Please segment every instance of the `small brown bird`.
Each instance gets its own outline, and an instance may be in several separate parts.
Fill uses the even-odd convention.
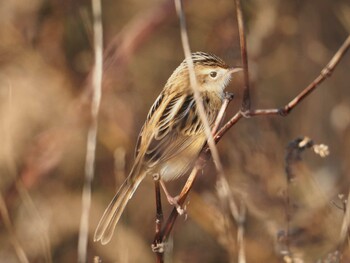
[[[206,137],[203,125],[197,111],[193,90],[190,84],[188,67],[185,59],[173,73],[168,80],[164,88],[151,108],[139,135],[136,148],[134,164],[129,175],[119,189],[102,216],[95,232],[94,241],[100,241],[104,245],[111,240],[115,227],[129,200],[146,175],[158,176],[161,182],[175,179],[187,173],[193,166],[201,150],[206,142]],[[198,84],[198,89],[206,114],[210,126],[213,126],[224,97],[224,90],[231,78],[231,74],[241,70],[240,68],[231,68],[221,59],[217,56],[202,52],[196,52],[191,55]],[[170,203],[176,203],[165,191]]]

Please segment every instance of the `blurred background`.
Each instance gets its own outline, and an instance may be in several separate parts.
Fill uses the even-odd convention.
[[[88,0],[13,0],[0,2],[0,172],[0,262],[62,262],[76,262],[87,132],[90,119],[90,76],[93,63],[91,4]],[[247,209],[244,224],[246,262],[294,262],[335,262],[341,253],[343,262],[350,262],[349,250],[339,248],[340,230],[344,215],[343,205],[349,191],[350,175],[350,54],[346,54],[332,75],[287,117],[262,117],[243,119],[228,132],[218,145],[226,176],[236,200]],[[105,56],[102,103],[99,119],[95,177],[93,187],[88,253],[89,263],[96,255],[104,262],[154,262],[155,258],[150,248],[154,234],[155,204],[152,178],[144,181],[129,204],[111,242],[105,246],[92,242],[93,232],[102,213],[130,169],[137,136],[150,107],[171,73],[183,59],[179,25],[172,1],[102,0]],[[242,3],[246,25],[253,108],[273,108],[283,106],[310,83],[328,62],[350,32],[350,4],[348,0],[311,0],[307,1],[249,0]],[[188,199],[187,216],[177,220],[168,248],[165,262],[238,262],[237,226],[231,215],[219,204],[215,186],[217,177],[211,162],[198,178]],[[211,52],[221,57],[230,65],[241,65],[234,1],[189,0],[184,2],[192,51]],[[295,181],[287,187],[284,161],[288,143],[301,136],[308,136],[316,142],[329,145],[330,155],[323,159],[309,150],[302,154],[303,160],[293,166]],[[227,90],[237,94],[226,115],[227,120],[239,109],[241,100],[242,76],[237,73]],[[179,192],[185,180],[167,183],[174,196]],[[164,210],[166,217],[171,209],[164,201]],[[287,250],[293,256],[285,257]],[[287,196],[291,201],[286,205]]]

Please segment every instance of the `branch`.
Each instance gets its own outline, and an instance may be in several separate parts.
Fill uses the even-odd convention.
[[[327,146],[323,144],[315,144],[312,139],[306,137],[298,138],[289,143],[286,150],[285,163],[286,182],[285,203],[286,230],[280,233],[279,241],[281,242],[282,248],[280,252],[283,257],[288,257],[293,263],[295,255],[292,253],[290,245],[291,243],[291,220],[293,215],[292,213],[296,204],[292,203],[291,190],[291,186],[292,182],[296,179],[297,175],[293,169],[297,163],[302,161],[301,155],[304,151],[308,149],[312,149],[314,153],[318,155],[323,158],[329,155],[329,151]]]
[[[296,106],[317,87],[317,85],[324,81],[328,77],[329,77],[340,61],[344,56],[346,52],[350,46],[350,35],[332,58],[325,68],[322,70],[320,75],[289,103],[281,109],[262,109],[249,111],[243,113],[242,110],[238,112],[218,131],[214,137],[215,143],[219,142],[225,133],[243,117],[265,116],[272,115],[286,116]],[[208,158],[209,147],[207,145],[203,150],[198,159],[195,166],[190,175],[185,185],[180,194],[178,204],[182,206],[192,186],[197,175],[201,168],[207,162]],[[176,220],[178,214],[176,208],[174,208],[169,216],[161,233],[162,239],[164,243],[167,239],[171,231]]]
[[[189,192],[192,188],[194,182],[198,174],[201,170],[208,159],[208,152],[204,149],[209,149],[209,147],[203,149],[199,157],[196,162],[195,166],[192,171],[185,184],[179,196],[178,204],[182,207],[187,197]],[[178,215],[177,209],[174,208],[168,218],[162,231],[160,235],[162,238],[162,242],[165,242],[169,236],[171,232]],[[228,93],[227,92],[220,112],[225,112],[230,102],[233,98],[232,94]],[[223,114],[219,114],[217,118],[216,123],[220,123],[223,117]],[[223,176],[219,178],[224,178]]]
[[[158,180],[154,180],[155,184],[156,214],[156,221],[154,242],[152,245],[152,249],[156,254],[156,262],[159,263],[163,263],[164,261],[164,249],[162,245],[161,229],[164,220],[163,215],[161,200],[160,185],[160,181]]]
[[[248,65],[248,59],[246,43],[245,30],[243,16],[241,5],[241,1],[239,0],[235,0],[236,12],[238,27],[240,41],[241,53],[242,64],[244,72],[244,82],[243,97],[242,101],[241,110],[243,112],[249,112],[251,107],[250,94],[249,74]]]
[[[315,78],[308,86],[286,105],[278,109],[262,109],[252,110],[245,112],[240,111],[233,116],[219,131],[215,136],[215,140],[219,141],[224,134],[243,117],[268,116],[273,116],[277,115],[282,116],[286,116],[301,102],[309,95],[326,79],[331,76],[334,70],[346,53],[350,47],[350,34],[346,39],[342,45],[334,55],[329,62],[321,71],[320,75]]]

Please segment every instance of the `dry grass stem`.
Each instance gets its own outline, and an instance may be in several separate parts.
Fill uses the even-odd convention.
[[[345,248],[347,246],[349,246],[349,241],[350,223],[350,192],[349,192],[346,204],[345,212],[343,220],[341,227],[340,236],[340,245]],[[348,248],[349,250],[349,247]]]
[[[188,35],[186,25],[186,21],[183,8],[182,0],[175,0],[176,9],[179,17],[182,43],[183,48],[187,65],[188,65],[190,84],[193,90],[196,103],[197,110],[200,118],[203,124],[205,133],[207,137],[207,142],[211,152],[218,174],[223,174],[223,169],[215,143],[212,132],[207,119],[204,108],[202,100],[198,90],[198,85],[196,76],[194,71],[194,67],[191,55],[191,51],[189,43]]]
[[[206,117],[204,108],[198,89],[198,85],[194,70],[193,62],[191,57],[191,53],[186,26],[186,22],[183,7],[182,0],[175,0],[176,8],[179,17],[180,23],[181,36],[182,44],[184,51],[189,71],[190,83],[193,90],[198,112],[204,127],[207,138],[207,144],[214,162],[216,168],[218,173],[219,180],[226,190],[225,195],[224,195],[227,199],[220,200],[224,203],[228,202],[230,203],[234,203],[230,189],[227,181],[225,177],[223,167],[221,163],[219,155],[214,139],[213,134]],[[188,192],[192,186],[192,185],[197,173],[195,168],[188,179],[184,188],[180,195],[180,199],[182,197],[186,198]],[[223,117],[223,112],[220,111],[214,128],[216,132],[216,130]],[[221,109],[225,109],[228,105],[229,101],[226,104],[226,101]]]
[[[95,154],[96,148],[96,141],[98,126],[98,114],[101,100],[102,82],[103,56],[103,34],[102,21],[101,0],[92,0],[94,43],[94,49],[95,63],[92,78],[92,84],[93,92],[91,108],[91,124],[88,131],[86,156],[85,165],[85,178],[82,196],[82,207],[78,245],[78,262],[85,263],[87,259],[88,231],[89,227],[89,215],[91,204],[91,185],[94,175]]]
[[[243,96],[241,110],[243,113],[251,111],[250,110],[251,105],[250,94],[250,86],[249,73],[248,62],[247,47],[246,42],[245,29],[242,9],[241,6],[241,1],[239,0],[235,0],[235,7],[238,25],[239,37],[240,41],[240,45],[242,64],[244,72],[244,83]]]
[[[29,261],[25,252],[22,246],[17,237],[10,219],[6,204],[3,198],[3,196],[0,192],[0,211],[2,219],[3,222],[6,228],[9,233],[10,241],[11,242],[13,246],[17,256],[20,263],[29,263]]]

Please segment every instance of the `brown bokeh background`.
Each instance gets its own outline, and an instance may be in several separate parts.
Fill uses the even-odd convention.
[[[49,0],[13,0],[0,3],[0,139],[0,188],[2,197],[0,227],[0,262],[25,262],[22,253],[32,262],[75,262],[77,257],[77,244],[80,218],[87,131],[89,122],[90,74],[93,63],[91,10],[89,1]],[[307,150],[303,155],[303,161],[294,166],[296,178],[290,187],[291,211],[289,244],[293,257],[301,262],[335,262],[332,256],[343,251],[343,262],[350,262],[346,251],[338,250],[343,215],[341,194],[347,195],[349,191],[350,117],[350,54],[347,54],[331,76],[287,117],[260,117],[242,120],[229,131],[218,145],[226,175],[236,199],[241,199],[247,210],[245,223],[245,252],[248,262],[283,262],[283,253],[286,249],[282,234],[286,229],[286,180],[284,159],[288,143],[300,136],[308,136],[318,143],[328,144],[331,155],[324,159]],[[93,262],[94,256],[99,256],[103,262],[154,262],[155,258],[150,249],[154,233],[155,206],[153,185],[151,177],[144,181],[128,205],[111,243],[104,247],[92,241],[93,233],[100,216],[132,165],[135,142],[149,108],[172,72],[183,59],[179,25],[172,1],[113,1],[102,1],[105,55],[103,92],[100,112],[96,159],[96,172],[93,187],[88,254],[89,262]],[[348,0],[312,0],[308,1],[251,0],[242,2],[246,25],[253,108],[271,108],[283,106],[316,77],[350,32],[350,4]],[[237,228],[235,222],[219,204],[215,188],[216,174],[210,163],[196,182],[187,206],[188,217],[178,219],[168,246],[166,262],[237,262]],[[206,51],[219,55],[230,65],[241,65],[234,1],[191,0],[184,2],[192,51]],[[236,94],[225,118],[232,116],[240,106],[242,85],[242,78],[238,73],[227,89]],[[180,192],[183,181],[168,183],[173,194]],[[171,209],[165,204],[164,210],[167,215]]]

